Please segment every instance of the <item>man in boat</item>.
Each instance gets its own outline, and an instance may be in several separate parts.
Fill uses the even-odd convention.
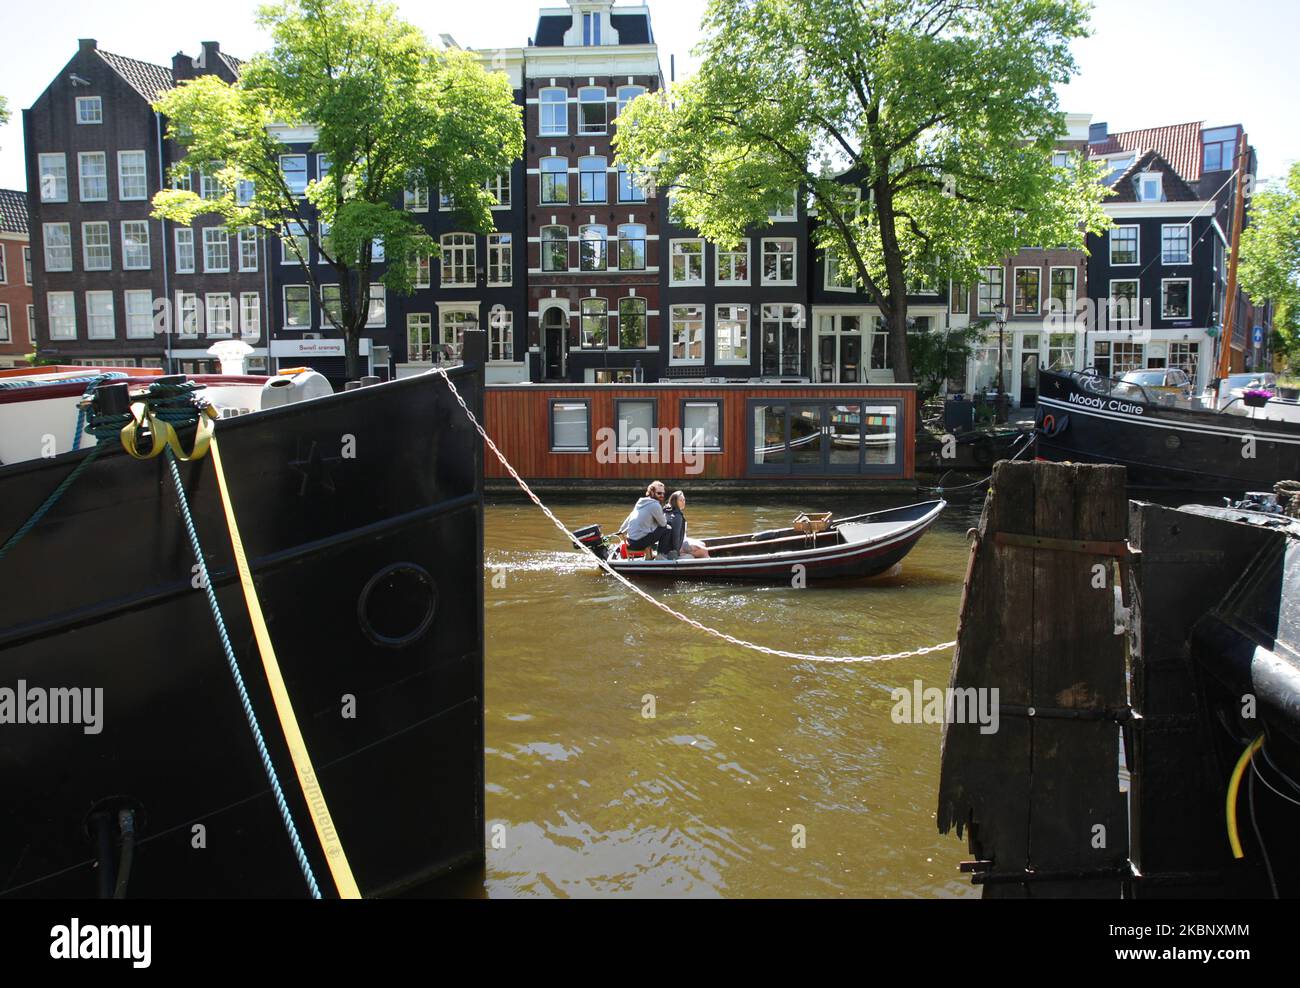
[[[627,536],[629,550],[640,551],[654,546],[658,554],[674,560],[678,557],[673,540],[673,530],[669,527],[663,505],[666,498],[666,487],[661,481],[655,481],[648,486],[645,496],[639,499],[632,511],[623,522],[619,531]]]
[[[707,558],[709,553],[705,543],[687,536],[687,523],[684,512],[686,497],[683,491],[676,491],[669,497],[666,512],[669,527],[673,530],[673,548],[681,555],[686,555],[696,558]]]

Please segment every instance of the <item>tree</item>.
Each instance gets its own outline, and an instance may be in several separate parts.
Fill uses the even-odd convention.
[[[10,116],[6,97],[0,94],[0,126],[4,126],[9,122]]]
[[[907,344],[907,286],[938,278],[974,282],[979,266],[995,264],[1027,245],[1084,247],[1086,233],[1105,228],[1099,170],[1076,158],[1068,168],[1053,164],[1052,155],[1065,131],[1054,88],[1075,72],[1068,44],[1087,33],[1086,5],[1074,0],[711,0],[704,17],[699,72],[668,93],[642,96],[625,111],[616,141],[621,158],[670,192],[673,218],[720,242],[732,245],[801,187],[820,218],[817,243],[848,269],[888,322],[895,375],[900,382],[913,379]]]
[[[167,92],[154,106],[168,119],[168,132],[186,151],[174,174],[208,171],[216,177],[220,194],[207,200],[186,189],[166,189],[154,196],[154,216],[189,224],[198,215],[216,213],[229,228],[258,227],[284,239],[285,248],[298,258],[318,301],[321,285],[303,247],[314,247],[339,283],[339,302],[320,309],[344,338],[349,377],[361,376],[360,339],[368,318],[375,243],[382,243],[386,265],[381,281],[389,293],[410,294],[415,258],[436,256],[437,245],[401,203],[405,190],[428,197],[431,189],[452,197],[466,229],[491,230],[493,199],[485,183],[510,167],[523,151],[522,117],[506,75],[486,72],[471,52],[434,49],[419,29],[398,19],[394,6],[358,0],[285,0],[260,8],[257,21],[272,36],[272,49],[251,59],[234,86],[207,74]],[[315,127],[313,152],[326,156],[329,174],[308,184],[301,197],[287,183],[278,160],[288,149],[270,127],[274,124]],[[302,239],[285,235],[294,223]]]
[[[1238,273],[1240,286],[1254,300],[1270,300],[1274,303],[1276,335],[1275,341],[1290,363],[1300,356],[1300,163],[1293,163],[1284,181],[1279,185],[1271,185],[1252,195],[1249,223],[1242,231],[1240,247],[1241,255]]]

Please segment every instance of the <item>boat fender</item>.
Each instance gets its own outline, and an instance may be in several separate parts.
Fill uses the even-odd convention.
[[[261,393],[261,410],[279,407],[333,394],[333,390],[327,379],[317,371],[307,369],[291,375],[277,375],[266,382]]]
[[[1050,413],[1043,416],[1038,423],[1035,431],[1042,436],[1050,438],[1057,436],[1065,432],[1069,425],[1069,415],[1063,415],[1058,419],[1055,415]]]

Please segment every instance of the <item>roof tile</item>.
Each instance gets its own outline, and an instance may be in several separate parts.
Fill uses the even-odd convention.
[[[0,232],[24,234],[29,234],[28,215],[28,203],[27,194],[21,190],[0,189]]]

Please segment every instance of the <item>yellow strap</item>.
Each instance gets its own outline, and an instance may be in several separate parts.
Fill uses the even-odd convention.
[[[361,898],[360,893],[332,819],[303,738],[279,667],[257,595],[240,534],[221,461],[217,439],[213,434],[208,443],[230,534],[240,580],[265,672],[286,742],[319,839],[341,898]]]
[[[158,419],[145,403],[138,402],[131,405],[132,421],[122,428],[120,435],[123,448],[135,459],[150,459],[159,456],[163,449],[170,446],[174,454],[180,461],[185,462],[201,459],[206,453],[213,434],[216,411],[211,405],[203,407],[196,423],[194,442],[190,452],[186,453],[174,428],[170,423]],[[151,447],[147,453],[140,452],[137,443],[139,431],[147,418],[152,442]]]
[[[1235,859],[1241,859],[1245,856],[1239,833],[1237,806],[1241,781],[1254,754],[1262,747],[1265,738],[1261,733],[1245,750],[1239,758],[1230,777],[1226,801],[1226,812],[1228,833],[1232,854]]]

